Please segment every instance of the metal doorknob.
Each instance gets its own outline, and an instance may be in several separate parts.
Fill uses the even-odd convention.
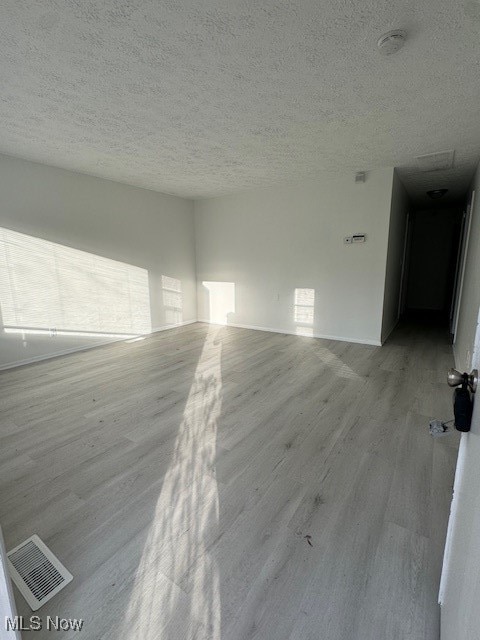
[[[462,384],[466,378],[467,383],[472,393],[476,392],[478,381],[478,370],[474,368],[470,374],[464,373],[463,374],[453,368],[450,368],[447,373],[447,382],[449,386],[454,387],[458,386]]]

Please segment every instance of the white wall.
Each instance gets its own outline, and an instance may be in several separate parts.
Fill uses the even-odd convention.
[[[288,332],[301,333],[376,344],[380,343],[393,171],[388,168],[370,172],[365,183],[355,184],[353,174],[323,174],[314,179],[291,186],[280,186],[195,202],[198,319]],[[354,233],[367,233],[367,243],[353,246],[343,244],[343,237]]]
[[[468,434],[463,434],[460,449],[455,481],[454,497],[447,541],[446,560],[442,581],[441,640],[472,640],[480,637],[480,467],[480,392],[478,390],[471,430]],[[480,167],[472,184],[477,196],[472,214],[472,222],[458,326],[454,348],[456,367],[462,371],[469,371],[473,367],[480,368],[480,333],[478,324],[480,300],[480,201],[478,197],[480,190]]]
[[[387,338],[398,322],[399,312],[399,302],[404,254],[406,225],[410,202],[406,190],[395,171],[393,179],[389,234],[388,238],[388,249],[386,270],[382,328],[382,343]]]
[[[167,326],[173,322],[188,322],[196,319],[196,308],[193,201],[187,200],[18,159],[0,156],[0,227],[50,241],[147,270],[150,301],[150,319],[153,330]],[[0,367],[105,342],[105,338],[97,338],[8,334],[0,329]],[[180,301],[181,310],[176,309],[173,315],[165,299],[163,275],[174,279],[182,292],[166,292]],[[43,284],[38,291],[37,300],[41,300]],[[92,274],[92,295],[95,291],[95,279]],[[110,302],[113,316],[115,304]],[[2,304],[2,291],[0,291],[0,307]]]

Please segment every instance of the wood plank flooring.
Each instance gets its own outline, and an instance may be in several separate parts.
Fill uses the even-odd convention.
[[[427,432],[430,417],[451,418],[451,394],[445,383],[445,372],[453,363],[451,349],[441,330],[402,326],[382,348],[197,323],[130,343],[120,343],[0,373],[0,520],[8,549],[36,532],[74,575],[74,581],[38,612],[46,621],[46,615],[84,619],[82,632],[68,631],[56,636],[89,640],[439,640],[438,584],[458,445],[457,435],[434,441]],[[16,591],[19,613],[29,617],[30,609]],[[52,634],[45,629],[25,637],[46,638]]]

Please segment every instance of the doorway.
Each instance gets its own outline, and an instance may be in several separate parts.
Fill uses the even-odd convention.
[[[414,209],[410,212],[409,219],[406,255],[406,266],[402,296],[402,314],[405,319],[448,328],[451,324],[452,304],[456,288],[460,246],[460,240],[462,236],[463,208],[461,204]]]

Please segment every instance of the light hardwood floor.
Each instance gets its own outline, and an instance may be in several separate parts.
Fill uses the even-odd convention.
[[[1,373],[0,520],[8,549],[36,532],[74,575],[74,581],[37,613],[85,620],[81,633],[62,633],[63,638],[163,640],[439,640],[438,585],[458,441],[457,435],[434,441],[427,432],[430,417],[451,418],[451,393],[445,383],[445,371],[453,364],[451,350],[442,332],[408,326],[398,329],[382,348],[197,323],[151,336],[142,341],[116,344]],[[18,612],[28,617],[31,611],[17,592]],[[53,636],[46,630],[29,635],[39,639]]]

